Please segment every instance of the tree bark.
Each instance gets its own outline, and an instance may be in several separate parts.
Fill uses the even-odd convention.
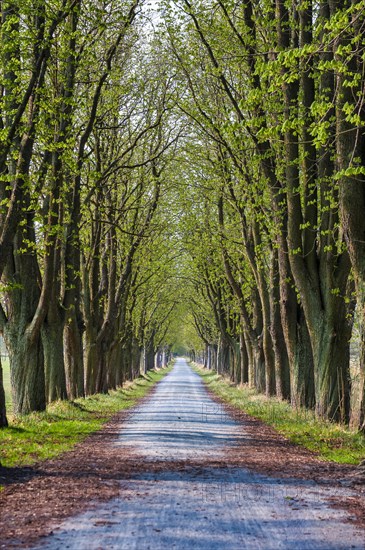
[[[99,359],[101,352],[101,347],[97,340],[98,330],[96,326],[88,322],[86,326],[85,335],[85,391],[86,395],[92,395],[97,393],[99,366]]]
[[[350,54],[346,55],[338,52],[339,47],[348,47],[355,37],[361,38],[363,31],[360,23],[353,14],[354,20],[348,18],[346,28],[341,34],[334,45],[334,54],[336,61],[342,65],[344,71],[339,71],[336,80],[337,90],[336,113],[337,139],[337,167],[341,175],[339,183],[340,214],[353,271],[357,304],[356,309],[356,315],[359,322],[360,342],[359,364],[360,380],[360,392],[359,403],[355,404],[351,424],[365,431],[365,215],[365,178],[364,173],[357,173],[356,169],[360,167],[364,170],[365,164],[365,138],[364,134],[365,122],[364,91],[364,62],[362,57],[356,50],[357,46],[352,45]],[[360,116],[357,123],[348,120],[348,113],[344,108],[349,105],[353,107],[353,112]],[[344,7],[341,3],[335,1],[332,11],[333,15]],[[349,169],[353,169],[353,174],[347,173]],[[359,75],[363,75],[360,80],[355,79]],[[351,4],[358,4],[357,0]]]
[[[3,331],[5,341],[9,353],[13,400],[13,409],[15,414],[27,414],[33,411],[40,411],[46,409],[44,366],[44,358],[39,323],[34,327],[34,322],[38,308],[41,295],[39,286],[40,276],[37,259],[34,252],[28,248],[30,243],[36,243],[32,213],[27,213],[27,227],[19,228],[14,241],[12,262],[8,262],[6,273],[6,283],[15,286],[7,291],[8,316]]]
[[[64,341],[64,358],[66,378],[67,396],[72,400],[85,395],[84,384],[84,372],[83,349],[82,338],[83,326],[82,322],[78,320],[74,311],[70,310],[67,314],[67,320],[65,324],[63,335]]]
[[[280,279],[278,263],[278,254],[276,249],[272,251],[272,256],[270,270],[270,289],[269,293],[270,307],[270,330],[274,353],[275,369],[276,395],[281,399],[286,400],[290,400],[290,370],[288,354],[284,334],[280,310]]]
[[[39,335],[31,340],[26,331],[17,329],[17,327],[7,327],[4,335],[9,350],[13,404],[13,411],[15,415],[24,415],[36,411],[44,411],[46,407],[43,349]]]
[[[240,378],[240,384],[246,384],[249,380],[249,376],[248,372],[249,368],[249,360],[246,341],[244,332],[241,327],[240,338],[240,371],[241,369]],[[242,322],[241,325],[242,328]]]
[[[46,392],[47,402],[50,403],[57,400],[67,399],[66,380],[64,361],[63,332],[63,319],[58,317],[51,320],[49,316],[41,328],[41,336],[44,354]]]
[[[0,356],[0,428],[4,428],[8,426],[8,422],[6,414],[6,403],[4,387],[3,382],[3,372],[1,360],[1,354]]]
[[[231,356],[231,344],[230,339],[228,339],[221,333],[218,343],[217,358],[217,373],[219,374],[226,375],[230,374],[231,370],[232,361]]]

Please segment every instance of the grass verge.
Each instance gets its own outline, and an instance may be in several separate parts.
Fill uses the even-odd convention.
[[[204,382],[216,395],[229,404],[251,416],[255,417],[272,426],[291,441],[316,452],[321,459],[340,463],[357,464],[365,458],[365,435],[337,424],[316,419],[313,412],[302,408],[293,408],[289,403],[281,401],[275,398],[268,398],[255,390],[244,386],[237,387],[228,379],[199,367],[195,366],[196,372],[202,377]]]
[[[98,430],[115,414],[122,410],[130,408],[140,399],[146,395],[153,385],[160,380],[171,370],[172,366],[156,371],[149,371],[147,375],[141,376],[124,387],[106,394],[98,394],[84,398],[79,398],[72,402],[60,401],[50,404],[45,412],[31,414],[27,416],[18,418],[10,417],[9,427],[5,429],[0,429],[0,464],[5,467],[10,467],[30,465],[36,462],[54,457],[70,449],[77,443],[83,440],[87,435]]]

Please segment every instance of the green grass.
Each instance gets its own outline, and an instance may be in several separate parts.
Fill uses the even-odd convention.
[[[199,368],[195,368],[209,388],[224,401],[252,416],[257,418],[272,426],[291,441],[316,452],[321,459],[341,463],[357,464],[365,458],[365,435],[337,424],[323,421],[316,419],[314,413],[303,408],[295,409],[289,403],[281,401],[275,398],[267,398],[253,389],[244,386],[238,387],[232,384],[229,379],[223,378],[215,373]]]
[[[99,394],[85,398],[78,398],[74,402],[60,401],[50,404],[45,412],[32,414],[21,418],[9,417],[9,427],[0,431],[0,462],[2,466],[9,467],[30,465],[36,462],[54,457],[70,449],[78,442],[84,439],[87,435],[100,429],[106,421],[119,411],[132,407],[141,398],[146,395],[150,388],[170,371],[172,367],[156,371],[149,371],[147,375],[142,376],[122,388],[105,395]]]

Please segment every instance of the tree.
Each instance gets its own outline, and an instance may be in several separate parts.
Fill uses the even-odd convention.
[[[50,283],[49,279],[42,294],[39,289],[40,272],[33,246],[36,241],[34,225],[33,190],[30,184],[30,173],[38,122],[41,109],[41,96],[52,45],[57,27],[62,23],[72,8],[72,3],[65,2],[56,13],[39,2],[35,8],[28,2],[20,3],[4,2],[2,17],[3,68],[2,75],[2,125],[3,135],[0,168],[2,176],[0,196],[2,200],[0,275],[4,273],[7,298],[7,311],[0,309],[0,325],[10,352],[11,372],[14,391],[14,408],[16,412],[26,412],[45,409],[45,383],[43,365],[43,351],[41,346],[39,330],[43,312],[43,305]]]
[[[8,423],[6,413],[6,408],[5,393],[3,383],[3,371],[1,361],[1,353],[0,356],[0,428],[8,427]]]
[[[360,401],[353,410],[352,424],[365,430],[365,286],[365,224],[363,209],[365,202],[364,168],[365,162],[364,149],[364,67],[362,56],[364,46],[363,33],[364,22],[361,12],[361,2],[336,3],[326,5],[326,19],[330,21],[332,15],[333,23],[329,28],[328,42],[333,48],[334,77],[336,81],[337,94],[332,96],[336,106],[336,134],[337,138],[336,149],[336,177],[339,183],[339,200],[342,225],[351,262],[356,294],[356,311],[360,326],[360,355],[359,359],[360,375]],[[337,18],[341,23],[336,22]]]

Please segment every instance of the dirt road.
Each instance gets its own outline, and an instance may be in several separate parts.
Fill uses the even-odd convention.
[[[351,489],[321,485],[309,479],[277,478],[256,473],[229,463],[230,450],[238,445],[243,449],[250,444],[250,437],[235,420],[210,398],[199,376],[193,372],[183,359],[179,359],[171,373],[161,381],[153,395],[138,407],[123,426],[115,445],[122,462],[126,450],[140,466],[137,473],[120,482],[119,496],[53,526],[52,534],[32,548],[53,550],[66,549],[145,549],[268,550],[280,549],[317,550],[365,549],[364,532],[349,523],[347,512],[331,506],[331,498],[349,498]],[[152,468],[158,462],[159,468]]]

